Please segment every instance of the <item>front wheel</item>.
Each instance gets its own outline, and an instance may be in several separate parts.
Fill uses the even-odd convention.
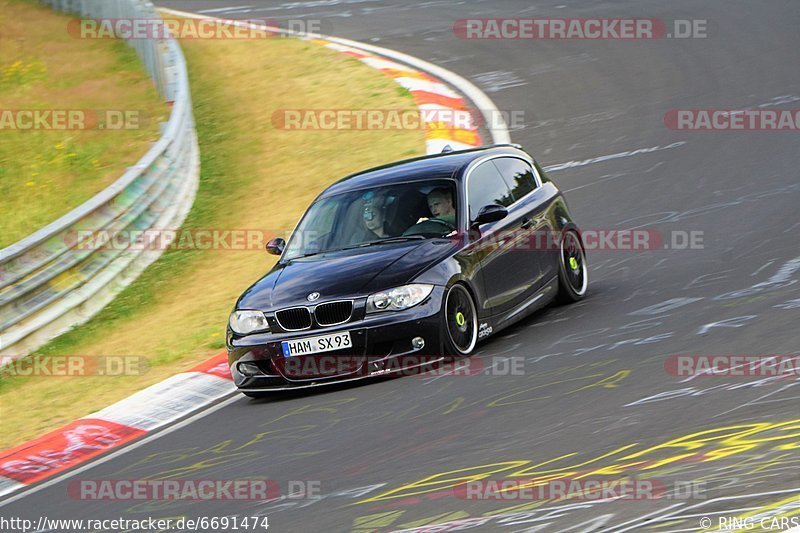
[[[574,230],[569,230],[564,235],[561,242],[559,253],[559,285],[558,302],[563,303],[570,303],[579,301],[585,296],[588,285],[588,271],[585,252],[579,236]]]
[[[449,289],[445,297],[443,308],[444,319],[445,355],[469,356],[477,343],[478,331],[478,321],[476,307],[468,290],[462,284],[456,284]]]

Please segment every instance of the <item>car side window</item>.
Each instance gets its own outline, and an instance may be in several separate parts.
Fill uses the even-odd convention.
[[[515,201],[520,199],[534,190],[537,186],[532,169],[528,163],[520,159],[511,157],[503,157],[492,160],[505,180],[511,188],[513,196]]]
[[[491,161],[486,161],[472,170],[469,176],[467,189],[469,205],[469,212],[471,221],[475,220],[481,208],[488,204],[498,204],[506,207],[514,202],[511,190],[504,180],[497,168]]]

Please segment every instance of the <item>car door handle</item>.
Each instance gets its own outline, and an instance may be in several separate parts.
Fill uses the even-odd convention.
[[[527,229],[531,228],[533,224],[532,220],[526,218],[522,220],[521,227],[523,229]]]

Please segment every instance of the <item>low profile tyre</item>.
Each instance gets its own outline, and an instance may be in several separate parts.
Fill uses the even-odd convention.
[[[570,303],[579,301],[585,296],[588,286],[588,268],[584,249],[578,234],[573,230],[569,230],[564,235],[561,242],[559,252],[559,285],[558,302],[563,303]]]
[[[477,342],[478,334],[478,323],[476,307],[472,297],[467,289],[462,284],[455,284],[448,291],[445,297],[443,307],[444,335],[444,355],[469,356],[472,352]]]

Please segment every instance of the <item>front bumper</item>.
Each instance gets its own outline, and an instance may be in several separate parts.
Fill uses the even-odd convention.
[[[390,374],[403,370],[429,365],[442,359],[441,312],[444,287],[436,286],[430,296],[420,304],[404,311],[379,313],[332,327],[318,328],[288,333],[260,333],[237,337],[229,331],[227,338],[228,360],[234,382],[241,391],[266,392],[314,387]],[[352,348],[303,356],[285,357],[280,342],[346,331],[350,332]],[[424,347],[417,349],[411,344],[414,337],[424,338]]]

